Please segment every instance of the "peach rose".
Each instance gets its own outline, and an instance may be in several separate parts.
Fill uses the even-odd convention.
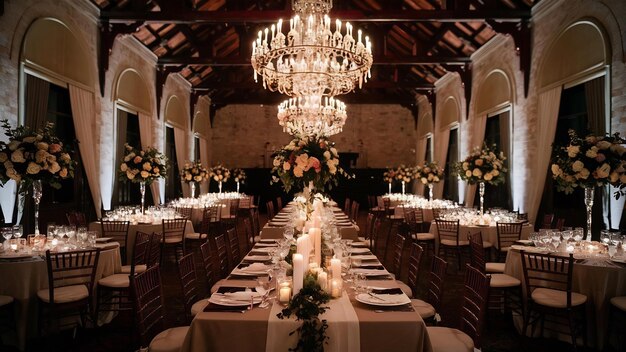
[[[56,153],[61,151],[61,145],[56,143],[54,143],[49,146],[49,152],[52,153]]]

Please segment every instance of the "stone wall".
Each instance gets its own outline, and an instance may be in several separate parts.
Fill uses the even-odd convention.
[[[339,151],[359,153],[358,167],[382,168],[402,164],[411,164],[415,162],[416,139],[415,122],[410,111],[398,105],[348,105],[348,118],[343,132],[331,137]],[[213,124],[212,155],[213,162],[221,162],[230,167],[270,167],[269,154],[289,142],[291,137],[283,131],[276,118],[277,108],[273,106],[249,105],[231,105],[218,110]]]

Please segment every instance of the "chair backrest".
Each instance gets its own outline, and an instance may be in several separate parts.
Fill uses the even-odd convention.
[[[75,227],[86,227],[87,225],[86,217],[84,213],[79,211],[71,211],[65,214],[68,221],[68,224]]]
[[[459,220],[449,220],[435,219],[438,234],[440,241],[445,240],[454,241],[458,247],[459,243]]]
[[[228,276],[228,257],[226,245],[226,241],[225,236],[227,236],[223,234],[215,237],[216,250],[218,257],[218,262],[220,277],[223,278]]]
[[[366,222],[365,237],[366,239],[370,239],[372,238],[372,234],[374,223],[375,217],[373,213],[368,213]]]
[[[496,224],[497,230],[498,243],[498,247],[501,251],[504,248],[512,246],[516,241],[520,240],[522,229],[523,223],[519,222],[511,223],[503,223],[499,222]]]
[[[54,252],[46,251],[46,261],[48,272],[49,302],[54,304],[54,289],[61,287],[75,285],[85,285],[88,290],[90,298],[91,296],[100,253],[100,249],[90,249],[88,250],[82,250],[63,252]]]
[[[413,209],[414,211],[415,221],[417,224],[421,224],[424,223],[424,216],[423,209],[421,208],[415,208]]]
[[[246,246],[247,250],[249,250],[253,247],[254,243],[254,233],[253,231],[251,222],[249,217],[247,217],[243,219],[243,225],[245,234],[246,242]]]
[[[415,292],[417,292],[418,284],[419,266],[420,268],[421,259],[424,251],[422,247],[416,243],[414,241],[411,245],[411,251],[408,263],[408,267],[407,282],[408,286]]]
[[[359,202],[353,201],[351,207],[350,215],[350,219],[356,223],[358,219],[358,215],[360,206]]]
[[[250,211],[252,211],[251,218],[252,216],[252,229],[253,237],[259,236],[260,232],[260,225],[259,212],[258,208],[254,208]]]
[[[208,235],[212,233],[211,231],[214,227],[218,227],[220,218],[220,212],[221,206],[218,204],[213,205],[203,208],[203,214],[202,221],[200,229],[201,239],[208,237]]]
[[[163,306],[161,288],[161,282],[160,269],[158,263],[154,266],[149,268],[143,272],[131,277],[130,282],[135,304],[136,324],[140,339],[141,346],[148,346],[154,336],[163,330],[164,320]]]
[[[281,198],[280,196],[276,198],[276,210],[279,211],[283,208],[282,200],[282,196]]]
[[[416,221],[416,217],[415,213],[416,209],[409,207],[403,207],[403,215],[405,223],[408,223],[406,224],[411,225],[415,223]]]
[[[543,229],[551,229],[552,227],[552,223],[554,219],[554,214],[545,214],[543,218],[542,224],[541,227]]]
[[[351,208],[351,202],[350,198],[346,198],[344,202],[344,209],[343,209],[346,214],[350,214]]]
[[[271,201],[267,201],[266,204],[268,220],[271,220],[275,215],[274,206],[273,201],[269,200]]]
[[[368,195],[368,209],[372,209],[377,207],[377,199],[375,195]]]
[[[193,255],[193,253],[189,253],[181,258],[178,263],[178,269],[180,280],[183,296],[183,301],[186,317],[190,319],[191,306],[197,301],[198,297],[197,280]]]
[[[558,231],[562,231],[565,223],[565,219],[563,218],[557,218],[556,224],[555,227]]]
[[[393,260],[393,271],[395,275],[399,278],[400,276],[402,260],[402,256],[404,247],[405,237],[399,234],[395,234],[395,244]]]
[[[480,349],[481,345],[481,340],[485,314],[487,306],[488,296],[491,277],[484,274],[477,269],[472,267],[468,263],[466,266],[463,299],[461,315],[460,330],[464,332],[472,338],[474,343],[475,348]]]
[[[200,247],[203,263],[204,268],[207,282],[207,288],[211,288],[216,281],[216,273],[213,266],[213,257],[211,249],[210,241],[205,241]]]
[[[151,235],[140,231],[137,231],[133,248],[133,255],[131,261],[131,273],[134,273],[134,266],[144,264],[147,266],[149,261],[150,253]]]
[[[441,258],[437,256],[433,256],[431,271],[429,275],[429,281],[427,285],[427,290],[426,301],[434,307],[436,311],[439,311],[442,298],[443,294],[444,280],[447,267],[447,262]]]
[[[235,199],[230,199],[229,204],[230,217],[237,217],[239,209],[240,201],[238,198],[233,198]]]
[[[382,219],[381,217],[377,217],[374,219],[374,223],[372,227],[371,237],[372,239],[372,251],[376,254],[378,243],[380,237],[382,224]]]
[[[524,222],[528,222],[528,213],[519,213],[518,216],[517,216],[520,221]]]
[[[574,258],[571,252],[568,257],[549,255],[551,254],[530,253],[525,251],[521,251],[522,265],[527,293],[527,297],[531,297],[531,293],[538,288],[547,288],[566,292],[567,304],[567,308],[571,308],[571,303],[572,283]]]
[[[187,218],[189,220],[191,219],[193,208],[189,207],[176,207],[175,209],[178,214],[182,216],[181,217]]]
[[[173,219],[162,219],[162,230],[163,240],[165,241],[169,239],[181,240],[184,239],[186,224],[188,220],[185,218],[175,218]]]
[[[150,241],[148,251],[147,259],[146,263],[148,267],[152,267],[160,262],[161,254],[161,241],[162,235],[157,233],[152,233],[150,237]]]
[[[432,208],[433,219],[435,219],[435,220],[440,218],[442,210],[441,208]]]
[[[479,230],[479,232],[467,235],[470,242],[470,265],[478,270],[483,273],[487,272],[486,271],[486,266],[485,255],[482,238],[482,234]]]
[[[384,197],[382,198],[383,202],[383,207],[386,213],[390,208],[391,206],[391,202],[390,198]]]
[[[226,232],[230,256],[230,267],[232,268],[238,264],[241,259],[240,255],[239,240],[237,233],[235,228],[231,228]]]
[[[115,220],[109,221],[104,221],[100,221],[102,232],[102,237],[110,237],[115,241],[119,243],[121,248],[126,248],[128,233],[130,222],[128,221],[119,221]]]

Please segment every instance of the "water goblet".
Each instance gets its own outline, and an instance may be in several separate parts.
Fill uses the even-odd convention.
[[[584,228],[578,227],[573,230],[573,237],[576,242],[578,242],[582,240],[584,232],[583,229]]]
[[[14,225],[12,229],[13,229],[13,237],[14,239],[18,239],[18,238],[22,237],[23,233],[23,229],[22,225]]]
[[[287,240],[291,241],[293,239],[294,233],[294,229],[293,227],[288,225],[284,230],[283,235],[283,237]]]
[[[8,249],[9,245],[9,241],[12,237],[13,236],[13,232],[11,228],[2,228],[2,236],[5,240],[4,243],[5,249]]]
[[[610,232],[607,230],[601,230],[601,232],[600,239],[603,244],[608,245],[610,241]]]

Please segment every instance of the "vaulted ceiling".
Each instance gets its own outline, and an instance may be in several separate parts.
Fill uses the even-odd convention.
[[[459,72],[465,85],[467,99],[471,91],[471,54],[500,32],[512,35],[520,52],[521,67],[527,75],[530,62],[530,8],[540,0],[335,0],[331,17],[353,22],[373,40],[374,65],[372,69],[372,79],[360,90],[341,97],[346,103],[392,103],[414,106],[416,93],[434,97],[434,82],[450,71]],[[120,34],[131,34],[157,56],[157,94],[160,98],[161,88],[168,74],[178,72],[192,84],[194,98],[200,95],[209,95],[214,106],[247,103],[275,104],[285,99],[281,94],[265,91],[260,83],[255,83],[250,62],[251,44],[258,31],[281,19],[291,18],[291,0],[252,1],[246,0],[90,0],[100,8],[101,40],[100,68],[102,81],[108,65],[108,53],[116,36]]]

